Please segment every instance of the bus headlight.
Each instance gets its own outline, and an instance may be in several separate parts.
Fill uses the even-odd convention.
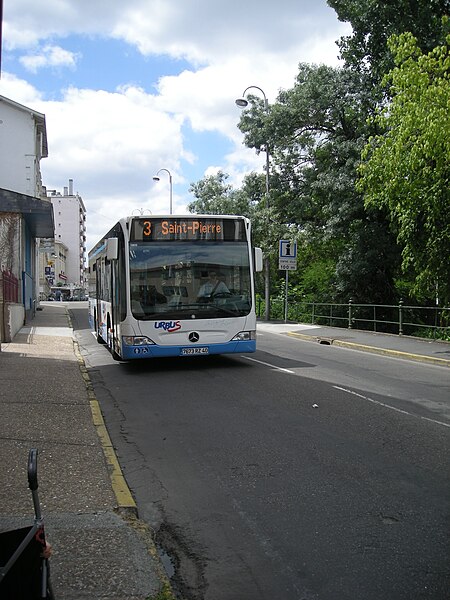
[[[240,332],[232,338],[232,341],[246,341],[255,340],[256,338],[256,333],[255,329],[250,331],[244,331]]]
[[[154,342],[149,338],[145,336],[123,336],[122,338],[125,345],[131,346],[135,346],[154,345]]]

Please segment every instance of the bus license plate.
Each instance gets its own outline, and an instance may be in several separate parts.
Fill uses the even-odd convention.
[[[181,351],[181,355],[185,356],[190,355],[204,355],[209,354],[209,348],[207,347],[197,347],[193,348],[183,348]]]

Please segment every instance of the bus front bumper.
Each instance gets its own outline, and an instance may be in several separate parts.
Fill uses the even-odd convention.
[[[232,341],[224,343],[204,345],[174,346],[163,346],[155,344],[141,345],[129,345],[122,343],[122,358],[126,360],[143,359],[165,357],[184,357],[216,355],[222,354],[239,353],[252,353],[256,351],[256,340],[243,340],[241,341]]]

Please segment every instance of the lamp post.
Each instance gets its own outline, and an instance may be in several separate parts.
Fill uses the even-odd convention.
[[[158,172],[153,177],[154,182],[155,181],[160,181],[159,173],[163,171],[167,173],[169,177],[170,201],[170,210],[169,214],[172,215],[172,206],[173,190],[172,177],[171,173],[168,169],[164,168],[162,168],[158,170]]]
[[[264,260],[265,282],[265,320],[270,321],[270,261],[267,255]],[[252,85],[244,90],[241,98],[236,99],[235,104],[242,109],[248,106],[248,101],[245,97],[249,89],[254,89],[259,90],[264,98],[264,108],[267,115],[269,108],[269,104],[265,92],[260,87]],[[265,208],[269,209],[269,174],[270,158],[268,141],[266,141],[265,148],[266,157],[265,178],[266,189],[265,204]]]

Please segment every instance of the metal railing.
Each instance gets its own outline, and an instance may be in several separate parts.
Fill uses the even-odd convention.
[[[287,319],[285,301],[281,299],[271,299],[270,320],[283,320],[287,322],[300,322],[337,327],[361,329],[400,335],[411,335],[436,339],[450,339],[450,307],[426,307],[405,305],[402,300],[396,305],[379,305],[355,303],[351,300],[347,303],[303,302],[289,301],[287,308]],[[263,298],[257,298],[257,317],[264,317],[264,302]]]

